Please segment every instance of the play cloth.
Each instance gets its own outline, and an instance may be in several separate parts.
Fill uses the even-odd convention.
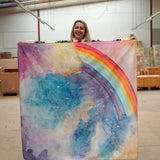
[[[61,43],[32,43],[18,42],[18,49],[19,78],[20,92],[21,123],[23,155],[25,160],[103,160],[136,159],[138,154],[137,131],[137,101],[136,92],[137,88],[136,71],[137,60],[136,53],[136,42],[133,40],[124,40],[122,41],[116,41]]]

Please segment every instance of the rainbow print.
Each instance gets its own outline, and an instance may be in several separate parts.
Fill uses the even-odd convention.
[[[138,152],[137,127],[137,121],[136,72],[136,41],[124,40],[126,41],[113,41],[73,43],[32,43],[18,42],[18,49],[19,78],[20,88],[21,122],[22,134],[23,155],[25,160],[102,160],[137,159]]]
[[[87,71],[94,77],[100,77],[96,79],[102,82],[101,83],[110,95],[112,97],[118,113],[119,117],[122,117],[122,113],[125,112],[127,115],[132,113],[133,112],[137,113],[137,101],[135,93],[132,86],[129,81],[127,77],[121,68],[113,61],[110,58],[94,48],[88,46],[82,43],[77,43],[76,45],[77,49],[81,51],[80,56],[83,62],[87,62],[83,65],[84,70],[89,70],[91,71]],[[115,96],[113,95],[117,95],[117,99]],[[119,102],[116,102],[118,98]],[[90,73],[93,71],[95,73]],[[112,88],[112,91],[109,89]],[[96,68],[96,70],[94,69],[92,68]],[[111,83],[109,81],[110,79]],[[105,81],[106,83],[103,82]],[[106,87],[109,86],[111,87]]]

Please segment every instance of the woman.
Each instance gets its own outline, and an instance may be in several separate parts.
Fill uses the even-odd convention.
[[[76,20],[74,23],[73,28],[72,26],[71,37],[70,35],[71,39],[71,42],[86,42],[91,41],[91,40],[88,28],[86,23],[82,20]]]

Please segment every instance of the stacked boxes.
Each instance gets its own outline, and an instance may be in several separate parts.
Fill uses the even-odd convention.
[[[0,96],[2,94],[1,89],[2,91],[2,83],[1,85],[2,82],[0,77]],[[0,76],[1,74],[1,73],[3,70],[2,66],[1,68],[0,66]]]
[[[138,46],[137,53],[137,87],[139,88],[148,87],[146,88],[156,87],[160,87],[160,46],[152,46],[154,47],[149,49],[149,54],[145,54],[144,51],[144,46],[143,48],[142,43],[138,42],[137,45]]]
[[[147,68],[149,75],[160,75],[160,67],[149,67]]]
[[[153,46],[153,51],[154,63],[155,67],[160,67],[160,45],[156,45],[158,46]]]
[[[0,59],[5,58],[3,59],[10,58],[11,58],[12,54],[11,52],[0,52]]]
[[[0,59],[0,69],[1,67],[0,74],[0,78],[1,84],[0,89],[0,93],[4,95],[5,94],[10,94],[14,93],[18,94],[19,93],[18,80],[18,67],[17,58],[12,58],[8,59]]]
[[[139,48],[143,47],[142,41],[137,41],[137,47]]]
[[[137,75],[140,75],[141,70],[139,69],[141,69],[140,66],[140,55],[137,55]]]
[[[0,73],[1,81],[1,93],[4,94],[8,94],[15,93],[13,94],[17,93],[16,94],[20,91],[18,91],[18,72],[14,72],[11,70],[8,72],[2,72]]]
[[[154,47],[149,49],[149,54],[145,54],[144,49],[144,47],[140,45],[142,45],[142,42],[141,44],[139,40],[138,43],[137,41],[139,47],[137,49],[137,75],[142,75],[146,74],[144,75],[148,74],[148,72],[146,68],[149,67],[160,67],[160,45],[152,46]]]
[[[142,58],[144,54],[144,47],[139,47],[141,48],[137,48],[137,75],[141,75],[143,70],[144,70],[143,62],[143,58]]]
[[[153,52],[153,48],[151,48],[153,47],[149,48],[149,52],[150,60],[150,67],[154,67],[155,65]]]
[[[149,67],[150,65],[150,56],[145,54],[144,53],[144,47],[141,47],[137,49],[137,75],[144,75],[144,73],[147,74],[146,67]]]

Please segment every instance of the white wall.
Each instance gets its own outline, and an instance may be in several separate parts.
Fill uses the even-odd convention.
[[[24,13],[20,13],[22,14],[15,14],[3,16],[0,16],[0,52],[12,52],[12,56],[15,57],[17,56],[17,42],[21,41],[32,40],[37,40],[37,22],[34,17],[30,16],[31,15]]]
[[[117,0],[115,1],[108,1],[100,3],[84,5],[55,9],[40,11],[40,17],[54,27],[55,31],[50,30],[47,26],[42,24],[40,25],[41,41],[53,41],[53,42],[70,39],[70,32],[74,21],[78,19],[82,19],[87,22],[90,31],[91,37],[94,40],[108,41],[118,39],[126,39],[130,33],[134,33],[138,40],[142,40],[147,52],[150,45],[150,23],[147,23],[135,30],[130,30],[135,26],[143,21],[150,16],[150,0]],[[18,41],[32,40],[37,41],[38,37],[37,30],[37,20],[29,14],[25,13],[21,14],[9,15],[4,16],[0,16],[0,51],[10,51],[13,53],[13,57],[17,55],[17,45],[16,45]]]
[[[156,16],[153,20],[153,29],[160,29],[160,14]],[[159,11],[160,11],[160,0],[153,0],[153,12],[152,10],[153,14]],[[159,34],[159,36],[160,36],[160,35]]]
[[[160,14],[156,16],[153,20],[153,45],[160,45]],[[153,14],[158,13],[156,12],[160,11],[160,1],[158,0],[153,0]]]

